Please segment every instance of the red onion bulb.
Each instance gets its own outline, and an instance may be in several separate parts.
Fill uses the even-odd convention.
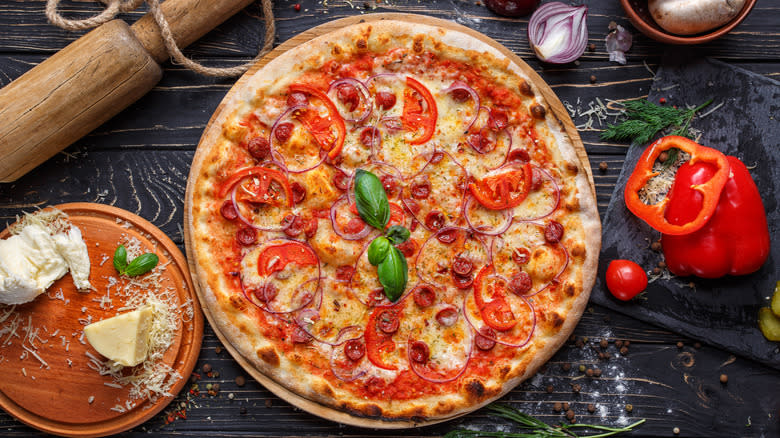
[[[571,62],[577,59],[584,53],[588,39],[588,35],[586,23],[587,11],[587,5],[576,6],[569,6],[560,2],[544,3],[534,12],[529,21],[528,30],[529,43],[538,58],[545,62],[560,64]]]

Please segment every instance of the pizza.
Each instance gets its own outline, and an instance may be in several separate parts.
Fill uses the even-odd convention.
[[[471,411],[501,396],[534,373],[568,338],[584,309],[595,278],[601,231],[595,199],[586,171],[569,136],[543,96],[538,77],[486,42],[460,31],[425,24],[383,20],[352,25],[290,49],[238,84],[211,122],[198,148],[189,177],[186,204],[188,249],[207,316],[232,349],[252,368],[295,394],[347,415],[386,421],[436,421]]]

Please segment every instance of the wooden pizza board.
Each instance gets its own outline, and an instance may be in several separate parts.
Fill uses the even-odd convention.
[[[177,295],[180,305],[191,299],[193,318],[183,318],[182,325],[162,360],[182,376],[169,391],[175,395],[186,385],[198,358],[202,338],[203,320],[185,259],[175,244],[153,224],[134,214],[112,206],[89,203],[69,203],[54,207],[68,214],[70,222],[81,230],[88,251],[91,264],[89,279],[94,289],[87,293],[77,291],[69,273],[57,281],[44,293],[28,304],[18,305],[10,312],[11,307],[0,307],[0,318],[7,316],[0,329],[8,326],[18,317],[18,338],[5,334],[0,337],[0,375],[0,407],[24,423],[42,431],[58,435],[83,437],[102,436],[118,433],[136,426],[151,418],[167,406],[174,397],[160,397],[153,403],[145,399],[134,400],[134,406],[122,413],[111,409],[117,405],[126,406],[130,384],[120,389],[103,384],[112,382],[111,376],[102,376],[88,365],[87,352],[103,359],[80,335],[89,318],[94,322],[116,315],[125,302],[118,291],[119,284],[112,286],[109,279],[119,277],[112,263],[114,249],[127,238],[137,238],[144,248],[153,248],[165,268],[161,273],[159,284]],[[21,342],[26,333],[21,329],[30,323],[38,330],[36,353],[48,364],[48,369],[28,351],[24,360],[25,347],[30,348],[29,342]],[[113,308],[101,308],[99,300],[110,291]],[[7,229],[0,233],[0,239],[11,235]]]
[[[583,167],[586,171],[594,197],[595,191],[591,167],[584,147],[578,133],[567,111],[553,91],[535,71],[518,56],[496,41],[481,33],[450,21],[421,15],[398,13],[379,13],[367,15],[347,17],[322,24],[295,36],[281,44],[252,66],[234,85],[217,108],[204,129],[204,133],[208,132],[223,110],[226,104],[249,80],[253,74],[261,69],[272,60],[291,49],[323,35],[356,24],[381,20],[397,20],[436,26],[461,32],[473,37],[495,48],[514,63],[528,76],[541,92],[550,109],[560,122],[572,142]],[[355,416],[323,405],[295,394],[282,385],[260,372],[231,345],[225,336],[218,330],[210,310],[204,306],[203,311],[219,339],[232,356],[252,377],[277,396],[298,408],[325,419],[349,425],[369,428],[388,429],[399,429],[426,426],[446,421],[465,414],[463,413],[450,417],[424,421],[387,421]],[[190,219],[189,194],[185,199],[184,221],[185,225],[185,242],[187,257],[200,301],[204,302],[203,292],[197,276],[189,225]],[[193,179],[189,178],[187,188],[188,195],[193,189]]]

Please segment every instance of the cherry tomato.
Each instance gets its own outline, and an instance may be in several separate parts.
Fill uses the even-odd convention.
[[[608,290],[618,299],[624,301],[628,301],[644,290],[648,283],[647,275],[639,265],[629,260],[613,260],[608,266],[606,274],[606,282]]]

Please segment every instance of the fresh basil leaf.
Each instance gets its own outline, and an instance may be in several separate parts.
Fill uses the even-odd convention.
[[[381,236],[372,241],[368,248],[368,257],[369,261],[373,266],[377,266],[386,258],[391,245],[390,241],[386,238]]]
[[[126,248],[121,244],[115,251],[113,258],[113,264],[116,270],[121,274],[123,273],[127,266],[127,253]]]
[[[405,290],[408,279],[408,268],[406,260],[403,254],[395,246],[391,246],[385,258],[378,266],[378,278],[384,289],[385,294],[390,301],[394,302],[398,300]]]
[[[408,229],[403,226],[399,225],[392,225],[386,233],[387,240],[388,238],[392,244],[397,245],[403,243],[409,239],[411,233]]]
[[[152,270],[157,264],[159,260],[157,255],[150,253],[146,253],[132,260],[126,268],[124,274],[128,276],[136,276],[144,274]]]
[[[361,219],[371,226],[380,230],[384,230],[389,220],[390,212],[388,198],[381,182],[377,176],[370,172],[361,169],[357,169],[355,179],[355,192],[356,206]]]

